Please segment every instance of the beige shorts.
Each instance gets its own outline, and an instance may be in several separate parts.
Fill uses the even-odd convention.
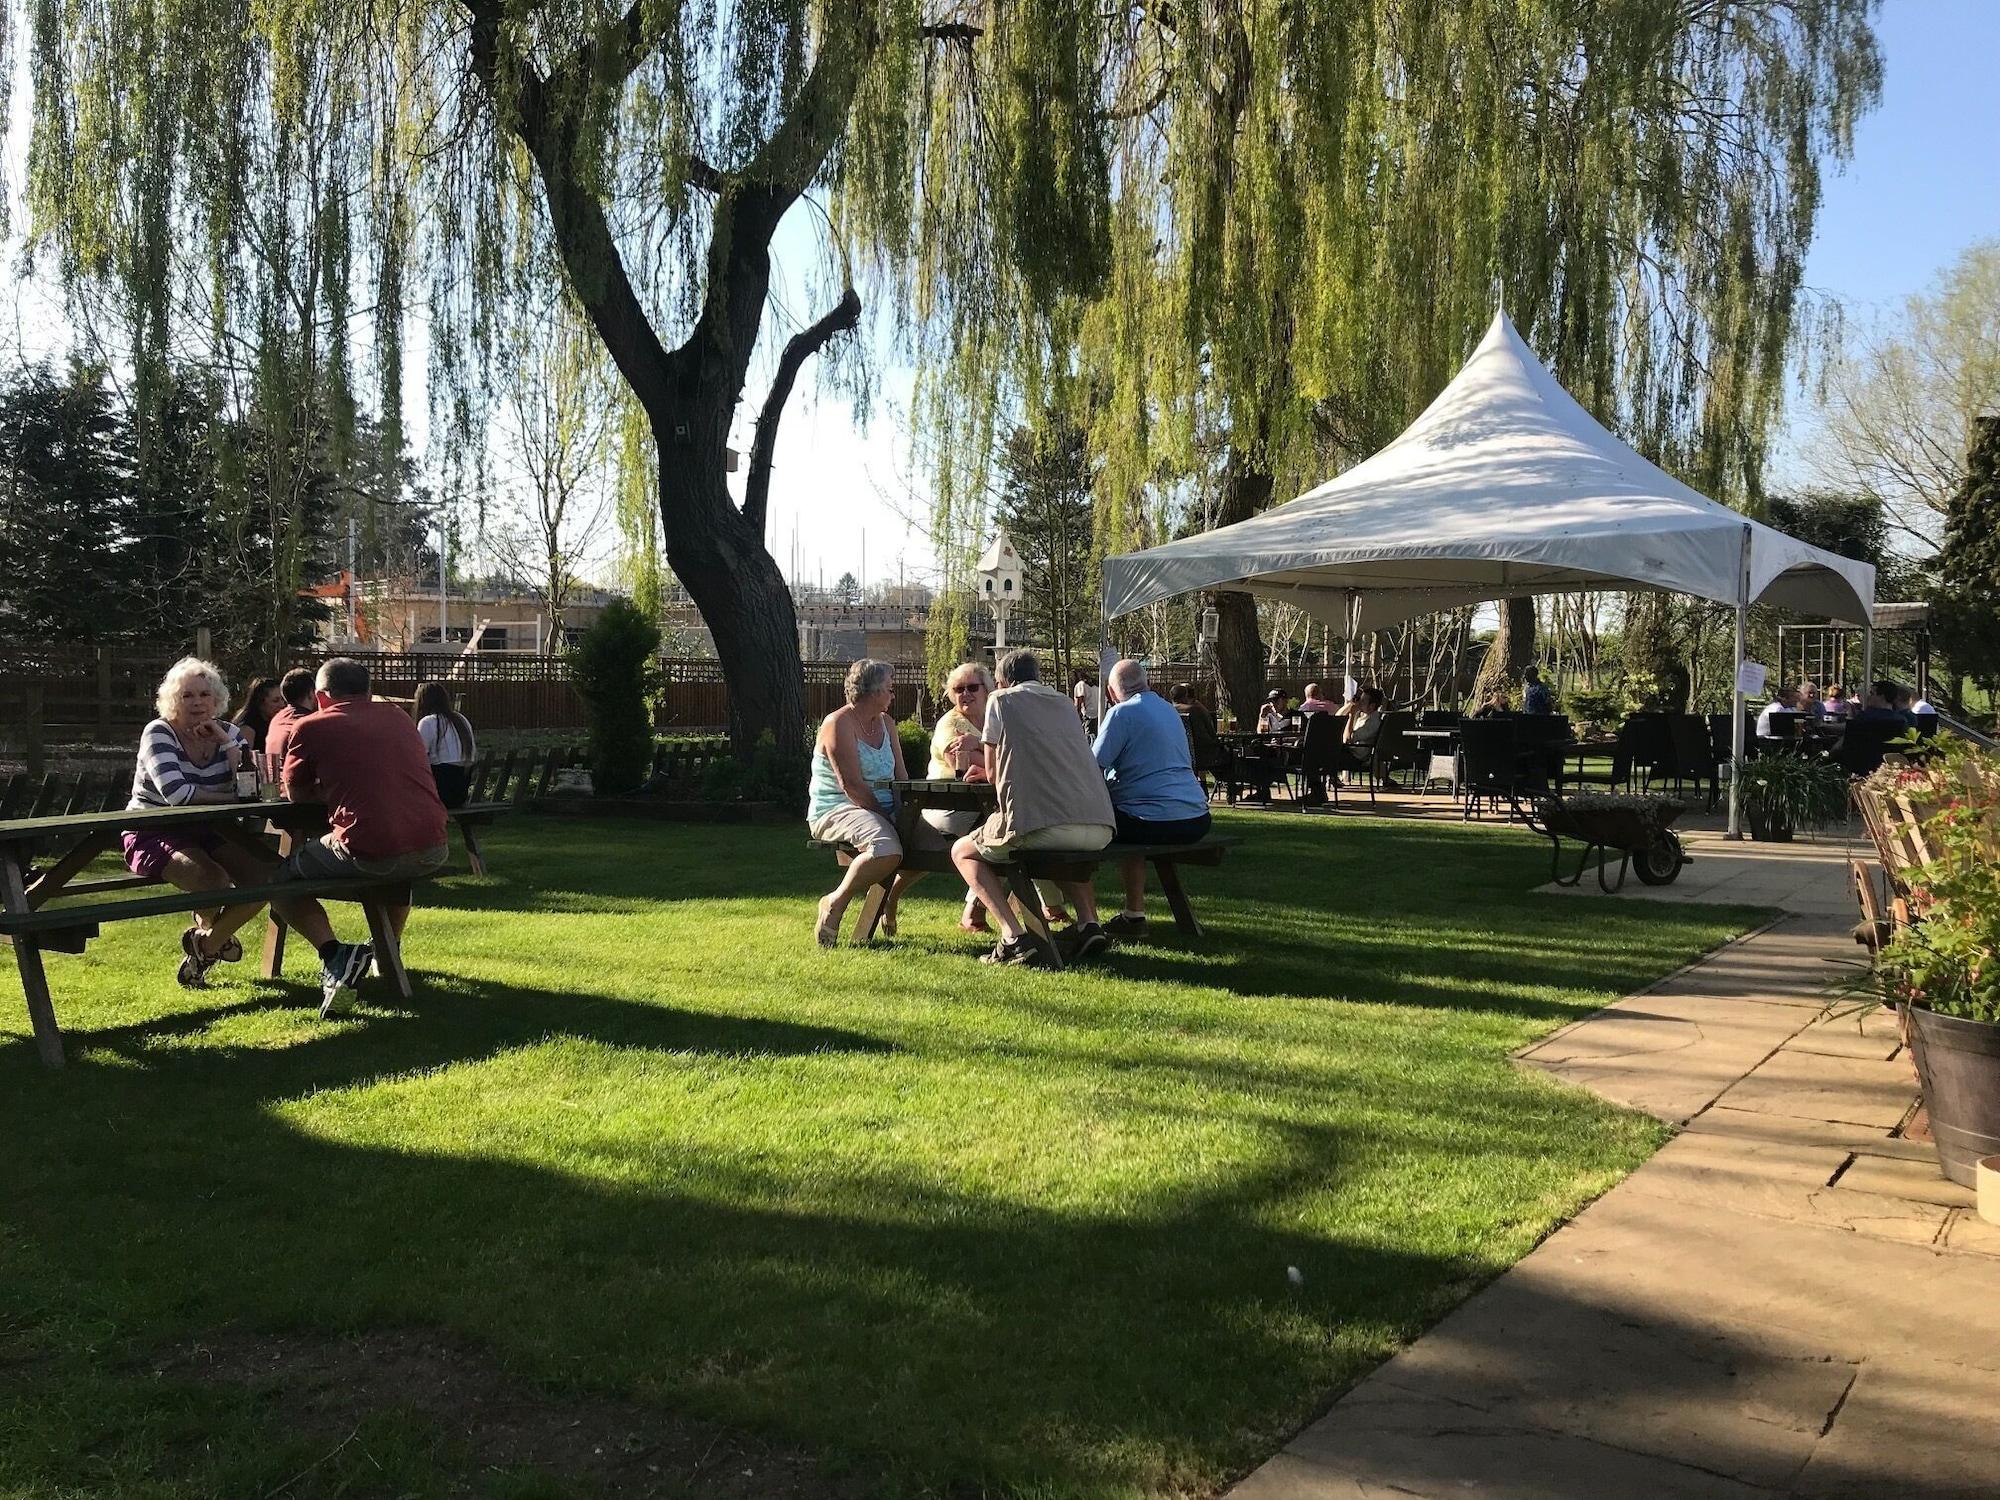
[[[1070,823],[1053,825],[1024,834],[1004,843],[990,841],[993,831],[993,820],[989,820],[973,833],[975,849],[981,859],[990,863],[1008,863],[1019,853],[1045,849],[1094,851],[1102,848],[1111,841],[1114,831],[1112,827],[1100,824]]]
[[[378,859],[355,857],[329,833],[300,845],[283,862],[278,873],[280,879],[348,878],[382,880],[416,879],[433,874],[444,865],[449,853],[447,844]]]
[[[809,833],[815,841],[851,846],[863,857],[901,856],[904,850],[894,824],[888,816],[849,804],[831,810],[809,827]]]
[[[985,814],[973,809],[930,808],[923,811],[921,817],[923,822],[938,833],[954,840],[974,830],[984,819]]]

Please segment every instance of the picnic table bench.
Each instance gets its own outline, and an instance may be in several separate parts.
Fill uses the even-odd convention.
[[[1034,886],[1035,880],[1089,881],[1103,864],[1138,856],[1153,866],[1180,932],[1197,937],[1203,933],[1180,877],[1180,865],[1219,866],[1227,850],[1241,841],[1232,836],[1209,834],[1196,843],[1163,845],[1111,842],[1097,850],[1023,850],[1010,861],[993,866],[1004,878],[1024,922],[1056,969],[1064,965]],[[922,812],[932,809],[991,812],[996,799],[991,784],[943,780],[911,780],[892,783],[900,797],[898,828],[905,852],[899,871],[913,873],[953,873],[948,840],[920,820]],[[866,897],[851,941],[862,944],[872,939],[879,925],[888,892],[887,883],[875,886]],[[832,848],[844,867],[858,852],[843,844],[814,844]]]
[[[95,858],[116,848],[124,831],[211,831],[232,844],[267,858],[273,853],[261,834],[266,824],[281,835],[280,855],[294,838],[312,836],[328,827],[322,803],[280,801],[206,804],[160,809],[131,809],[0,821],[0,933],[13,947],[39,1054],[46,1067],[63,1066],[63,1048],[41,955],[44,950],[81,953],[105,923],[278,898],[307,897],[359,902],[366,914],[378,968],[405,999],[412,993],[387,908],[410,903],[412,882],[342,878],[270,881],[213,891],[187,892],[169,888],[167,894],[127,899],[102,899],[113,892],[166,885],[157,878],[126,874],[82,880],[75,879]],[[276,978],[283,960],[283,922],[272,912],[264,947],[263,976]],[[36,849],[52,847],[54,858],[41,868],[30,863]]]

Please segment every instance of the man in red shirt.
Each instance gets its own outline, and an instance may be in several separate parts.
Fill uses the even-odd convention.
[[[274,780],[281,775],[285,753],[297,723],[316,709],[314,673],[304,668],[296,668],[285,673],[280,683],[280,691],[287,705],[271,718],[266,730],[264,747]]]
[[[285,749],[281,780],[288,799],[325,801],[331,827],[327,834],[296,849],[281,866],[280,878],[350,877],[383,880],[413,879],[433,874],[448,856],[446,817],[417,728],[405,711],[370,697],[367,668],[354,660],[339,658],[324,663],[317,677],[317,711],[296,721]],[[344,1012],[351,1005],[354,988],[374,960],[370,945],[338,943],[317,901],[284,902],[280,914],[319,950],[323,968],[323,1017]],[[389,907],[387,915],[399,943],[409,907]]]

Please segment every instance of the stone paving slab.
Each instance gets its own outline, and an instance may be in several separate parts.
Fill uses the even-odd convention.
[[[1828,976],[1850,913],[1829,899],[1523,1051],[1519,1061],[1679,1123],[1683,1132],[1639,1170],[1349,1394],[1232,1494],[1256,1500],[1432,1495],[1575,1497],[1786,1494],[1872,1497],[2000,1495],[2000,1445],[1991,1428],[2000,1403],[2000,1227],[1977,1219],[1968,1193],[1943,1179],[1930,1145],[1893,1135],[1914,1102],[1915,1080],[1891,1014],[1839,1021],[1822,1015]]]
[[[1311,1429],[1283,1453],[1272,1485],[1263,1484],[1263,1470],[1232,1493],[1240,1500],[1315,1500],[1325,1496],[1473,1495],[1525,1500],[1586,1496],[1639,1496],[1684,1500],[1769,1494],[1702,1468],[1488,1415],[1468,1406],[1388,1389],[1363,1387],[1351,1396],[1350,1419],[1334,1429]]]
[[[1994,1391],[1969,1386],[1958,1368],[1913,1358],[1877,1356],[1864,1363],[1836,1421],[1790,1488],[1795,1495],[1876,1500],[1893,1493],[1897,1500],[1932,1500],[1937,1497],[1990,1500],[1994,1493]],[[1893,1490],[1884,1488],[1883,1455],[1895,1454]]]
[[[1856,1365],[1808,1337],[1750,1329],[1722,1331],[1634,1318],[1617,1302],[1597,1303],[1570,1295],[1559,1266],[1546,1273],[1511,1276],[1455,1312],[1427,1336],[1381,1369],[1355,1396],[1386,1401],[1390,1391],[1468,1406],[1513,1425],[1585,1438],[1608,1447],[1680,1462],[1699,1452],[1698,1467],[1752,1484],[1780,1487],[1802,1468],[1855,1378]],[[1304,1438],[1291,1450],[1312,1458],[1316,1447]]]
[[[1899,1124],[1909,1110],[1915,1091],[1909,1067],[1888,1061],[1838,1057],[1784,1049],[1719,1097],[1735,1109],[1891,1128]]]

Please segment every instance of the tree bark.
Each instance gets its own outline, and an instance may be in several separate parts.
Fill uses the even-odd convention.
[[[1238,590],[1218,590],[1214,597],[1219,619],[1216,660],[1223,699],[1241,721],[1253,717],[1265,690],[1266,666],[1254,596]],[[1217,523],[1219,527],[1245,520],[1268,508],[1275,480],[1240,451],[1233,451],[1226,466]]]
[[[1481,667],[1475,688],[1475,697],[1481,698],[1498,686],[1511,688],[1520,682],[1523,669],[1533,660],[1536,634],[1536,618],[1532,596],[1498,601],[1501,611],[1499,628]]]

